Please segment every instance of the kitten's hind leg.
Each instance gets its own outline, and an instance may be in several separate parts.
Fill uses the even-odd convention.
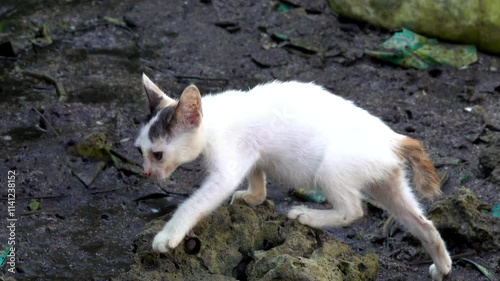
[[[389,181],[371,186],[368,190],[369,195],[378,202],[413,234],[419,239],[426,250],[430,255],[434,263],[429,269],[430,274],[433,280],[440,281],[445,276],[451,273],[451,259],[447,251],[443,240],[431,221],[425,218],[421,209],[415,197],[412,193],[402,170],[398,169],[394,175]]]
[[[288,216],[291,219],[296,219],[301,223],[312,227],[319,228],[329,226],[344,226],[349,224],[363,216],[363,211],[359,191],[353,187],[347,187],[339,188],[335,186],[331,186],[327,188],[323,188],[324,193],[329,202],[333,205],[333,209],[323,210],[310,209],[303,206],[298,206],[293,208],[289,211]]]
[[[264,171],[257,167],[249,174],[248,179],[249,185],[247,190],[243,191],[239,191],[235,192],[232,198],[231,204],[240,199],[244,200],[247,205],[252,206],[257,206],[261,204],[265,201],[266,197],[266,179]]]

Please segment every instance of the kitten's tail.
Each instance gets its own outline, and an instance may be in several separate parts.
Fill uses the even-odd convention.
[[[440,181],[433,164],[430,159],[421,142],[415,139],[409,137],[405,137],[399,141],[399,142],[395,148],[395,152],[399,157],[408,161],[414,173],[414,181],[417,191],[420,193],[421,197],[430,199],[440,194],[441,194],[440,185]]]

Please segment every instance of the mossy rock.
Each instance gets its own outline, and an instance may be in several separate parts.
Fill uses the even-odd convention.
[[[151,245],[154,235],[164,226],[165,220],[156,220],[149,223],[142,232],[138,234],[134,242],[135,248],[135,261],[130,271],[115,280],[285,280],[375,280],[378,269],[378,256],[374,254],[363,255],[353,252],[350,246],[328,237],[323,231],[304,226],[293,220],[289,220],[283,215],[276,213],[274,203],[267,200],[263,205],[253,208],[244,205],[236,204],[218,208],[213,214],[198,224],[177,248],[166,254],[157,254],[152,251]]]
[[[102,160],[106,160],[110,158],[110,154],[111,144],[107,138],[106,134],[101,132],[95,132],[97,133],[92,133],[86,136],[77,144],[76,148],[79,155],[83,157],[87,157],[96,158]]]
[[[475,45],[481,49],[489,52],[500,53],[500,18],[497,13],[500,8],[500,1],[480,1],[476,0],[456,1],[411,0],[407,1],[387,0],[329,0],[330,5],[337,14],[376,25],[392,30],[406,28],[420,34],[424,34],[430,37],[436,37],[458,42]]]
[[[446,242],[451,246],[462,247],[470,247],[480,251],[490,251],[494,252],[500,250],[500,220],[491,215],[492,207],[479,200],[472,190],[467,188],[459,188],[455,193],[443,199],[433,203],[428,213],[437,228],[438,228]]]

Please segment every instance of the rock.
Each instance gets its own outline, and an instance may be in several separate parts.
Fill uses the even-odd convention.
[[[263,67],[267,67],[284,65],[288,63],[288,54],[285,50],[278,48],[272,48],[274,49],[264,50],[260,50],[256,52],[251,55],[252,59],[259,65]]]
[[[500,184],[500,138],[496,137],[493,141],[489,143],[486,147],[481,150],[479,157],[479,166],[485,177],[490,177],[490,180],[495,183]]]
[[[490,175],[490,178],[492,182],[498,185],[500,185],[500,168],[497,168],[493,170]]]
[[[159,254],[152,252],[151,243],[155,234],[163,227],[164,220],[156,220],[149,223],[142,232],[138,234],[135,240],[135,262],[129,271],[116,280],[375,280],[378,270],[378,256],[374,254],[361,255],[353,252],[350,246],[329,238],[323,231],[304,226],[294,220],[288,220],[285,215],[276,214],[274,203],[267,201],[263,205],[253,208],[243,205],[235,204],[219,208],[210,216],[198,224],[185,239],[183,243],[171,252],[166,254]]]
[[[99,159],[108,160],[111,147],[111,143],[108,139],[105,133],[99,132],[95,132],[86,136],[77,144],[76,148],[79,155],[83,157],[91,157]]]
[[[478,251],[490,251],[492,252],[500,250],[500,232],[499,221],[490,214],[492,207],[483,203],[482,201],[478,199],[471,189],[465,188],[459,188],[455,193],[441,200],[434,202],[431,206],[428,214],[438,229],[450,248],[459,247],[461,248],[466,247],[472,248]]]

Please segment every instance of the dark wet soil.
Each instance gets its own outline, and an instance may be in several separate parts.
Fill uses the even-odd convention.
[[[279,1],[192,0],[150,1],[115,0],[87,1],[66,0],[48,1],[27,1],[5,0],[0,5],[0,110],[2,114],[0,128],[1,218],[7,218],[7,174],[10,169],[17,171],[16,188],[16,280],[106,280],[128,270],[132,262],[133,252],[132,241],[146,223],[173,210],[175,206],[198,188],[204,173],[198,161],[180,168],[169,181],[160,184],[140,177],[133,168],[120,166],[108,158],[98,160],[75,153],[76,145],[88,135],[99,132],[105,133],[115,155],[121,155],[120,163],[140,161],[140,156],[132,146],[135,135],[146,113],[146,101],[140,86],[141,73],[145,72],[170,95],[177,96],[186,85],[194,83],[206,94],[233,88],[245,89],[273,79],[313,81],[367,109],[381,118],[395,130],[423,141],[441,174],[448,174],[443,194],[453,194],[461,185],[471,188],[485,204],[500,204],[500,168],[491,155],[498,155],[500,123],[500,57],[480,52],[478,62],[465,69],[442,67],[426,71],[405,69],[373,60],[363,55],[364,49],[372,49],[391,36],[390,32],[369,25],[338,18],[329,8],[326,1],[285,1],[296,5],[281,6]],[[349,227],[326,230],[330,235],[352,246],[355,251],[377,253],[380,257],[378,280],[427,280],[428,258],[415,240],[396,227],[394,236],[387,239],[380,234],[388,214],[368,205],[366,216]],[[449,234],[443,237],[449,242],[451,254],[463,254],[500,276],[499,253],[472,249],[453,243],[454,235]],[[290,187],[270,181],[269,195],[281,213],[298,202],[287,194]],[[454,264],[452,280],[487,280],[471,267]],[[51,81],[26,75],[26,70],[49,76],[60,82],[68,94],[62,103]],[[40,207],[30,211],[28,207],[33,200],[40,200]],[[7,227],[0,227],[1,237],[7,237]]]

